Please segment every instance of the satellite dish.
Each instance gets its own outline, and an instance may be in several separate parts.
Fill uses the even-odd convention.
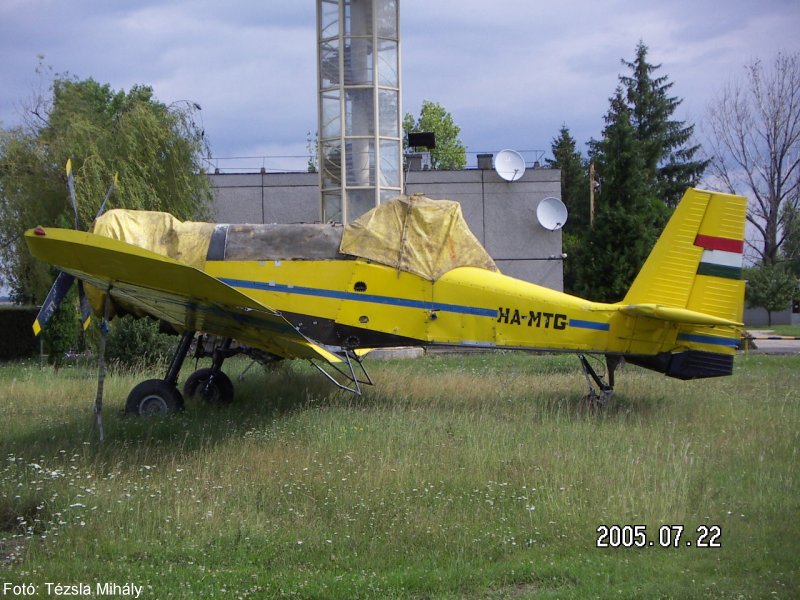
[[[553,231],[561,229],[566,222],[568,217],[568,212],[566,207],[560,199],[553,197],[547,197],[542,200],[537,207],[536,212],[537,219],[543,228]]]
[[[523,158],[518,152],[508,149],[499,151],[495,159],[495,170],[501,178],[507,181],[512,182],[521,178],[525,171],[525,162]]]

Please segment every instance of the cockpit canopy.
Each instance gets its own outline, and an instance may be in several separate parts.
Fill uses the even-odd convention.
[[[118,209],[109,211],[96,220],[94,233],[136,245],[202,269],[207,260],[343,260],[360,258],[416,274],[426,279],[435,280],[456,267],[468,266],[497,271],[496,265],[466,224],[458,201],[433,200],[420,196],[400,196],[371,210],[347,226],[303,224],[216,225],[208,223],[182,222],[167,213]]]
[[[460,203],[447,200],[433,200],[420,196],[400,196],[369,211],[345,227],[340,249],[342,253],[352,255],[416,274],[426,279],[435,280],[445,273],[457,267],[468,266],[497,271],[495,263],[471,231],[463,217]]]

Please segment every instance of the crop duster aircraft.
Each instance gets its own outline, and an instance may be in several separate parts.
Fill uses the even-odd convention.
[[[405,195],[376,207],[351,224],[232,225],[180,222],[166,213],[111,210],[96,219],[92,232],[40,227],[25,233],[31,254],[85,283],[96,314],[109,307],[117,314],[149,315],[170,324],[183,335],[165,378],[142,381],[130,392],[125,409],[134,414],[166,413],[183,408],[183,394],[225,403],[233,398],[233,383],[220,369],[226,357],[243,352],[262,362],[281,359],[307,359],[337,385],[358,394],[370,380],[361,360],[366,349],[401,346],[485,348],[572,352],[579,355],[594,402],[604,403],[612,394],[615,368],[622,360],[684,380],[732,374],[734,354],[741,336],[744,286],[741,276],[746,200],[742,197],[689,188],[624,299],[617,303],[598,303],[502,275],[465,223],[458,203]],[[177,387],[178,374],[196,333],[208,334],[197,345],[199,354],[213,357],[212,365],[188,376],[181,395]],[[598,375],[585,355],[606,356],[606,376]]]

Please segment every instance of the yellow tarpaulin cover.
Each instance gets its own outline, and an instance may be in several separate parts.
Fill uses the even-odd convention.
[[[163,255],[200,269],[204,267],[214,225],[210,223],[190,222],[182,222],[168,213],[161,212],[114,209],[103,214],[95,222],[93,233],[128,243]]]
[[[342,253],[367,259],[433,280],[456,267],[471,266],[494,271],[498,270],[493,260],[472,233],[463,217],[460,203],[447,200],[433,200],[420,196],[400,196],[369,211],[345,227],[340,249]]]

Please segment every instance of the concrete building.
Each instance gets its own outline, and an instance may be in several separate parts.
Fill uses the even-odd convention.
[[[560,197],[560,170],[535,168],[526,170],[519,180],[513,182],[503,181],[491,167],[456,171],[410,171],[406,176],[406,194],[420,193],[432,199],[448,199],[460,202],[464,216],[472,231],[494,259],[502,273],[561,291],[563,287],[562,249],[561,230],[549,231],[539,224],[535,213],[539,202],[547,197]],[[320,179],[317,173],[263,173],[221,173],[209,175],[215,195],[215,221],[223,223],[312,223],[321,221]]]

